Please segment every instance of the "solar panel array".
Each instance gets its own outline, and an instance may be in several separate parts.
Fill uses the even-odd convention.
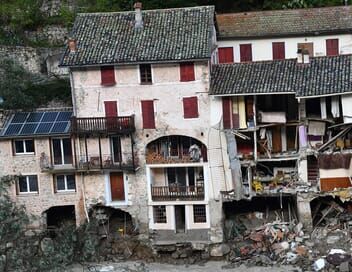
[[[72,111],[66,111],[58,112],[22,112],[14,114],[12,118],[8,124],[2,132],[2,136],[27,136],[32,135],[55,134],[61,134],[68,133],[70,128],[70,119],[72,115]]]

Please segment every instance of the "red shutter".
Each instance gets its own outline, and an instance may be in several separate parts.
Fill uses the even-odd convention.
[[[326,55],[329,56],[334,56],[339,55],[339,52],[338,39],[327,39],[326,42]]]
[[[101,68],[101,84],[105,86],[110,86],[116,84],[115,77],[115,75],[114,66],[104,66],[102,67]]]
[[[252,61],[252,48],[251,44],[241,44],[240,47],[240,58],[241,62],[248,62]]]
[[[194,81],[195,79],[194,67],[194,63],[192,62],[188,62],[190,63],[181,63],[180,66],[180,81],[183,82],[190,81]]]
[[[285,43],[283,42],[273,42],[272,44],[272,48],[273,60],[280,60],[285,59]]]
[[[233,63],[234,61],[233,47],[228,47],[224,48],[220,48],[218,49],[218,53],[219,63]]]
[[[196,118],[199,116],[198,111],[198,106],[197,97],[186,97],[188,98],[183,98],[184,117],[185,118]]]
[[[116,101],[104,101],[105,111],[105,116],[108,117],[116,117],[118,116],[117,103]]]
[[[153,100],[144,100],[146,101],[141,101],[142,109],[143,127],[145,129],[153,129],[155,128],[155,124]]]
[[[230,129],[231,127],[231,111],[232,99],[229,97],[223,97],[222,103],[223,111],[223,127],[226,129]]]

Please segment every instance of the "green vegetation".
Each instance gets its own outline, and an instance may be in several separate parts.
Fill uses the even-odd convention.
[[[18,64],[9,59],[2,59],[0,62],[0,97],[3,97],[4,103],[0,106],[5,109],[18,109],[29,110],[46,105],[51,101],[61,101],[67,104],[71,104],[71,98],[70,85],[68,79],[57,79],[38,83],[35,76],[31,74]]]

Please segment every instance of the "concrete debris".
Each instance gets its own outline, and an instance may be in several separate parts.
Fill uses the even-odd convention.
[[[313,268],[315,271],[319,271],[323,269],[325,266],[325,260],[322,258],[319,259],[314,262]]]
[[[231,250],[229,246],[226,244],[222,244],[218,245],[212,248],[210,252],[210,256],[215,257],[221,257],[227,255],[230,251]]]

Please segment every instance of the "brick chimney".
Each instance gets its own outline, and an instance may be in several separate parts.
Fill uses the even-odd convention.
[[[76,39],[72,38],[68,38],[68,41],[67,41],[70,52],[75,52],[77,48],[77,43]]]
[[[134,4],[135,14],[135,28],[138,29],[143,28],[143,24],[142,11],[142,4],[141,2],[137,2]]]

